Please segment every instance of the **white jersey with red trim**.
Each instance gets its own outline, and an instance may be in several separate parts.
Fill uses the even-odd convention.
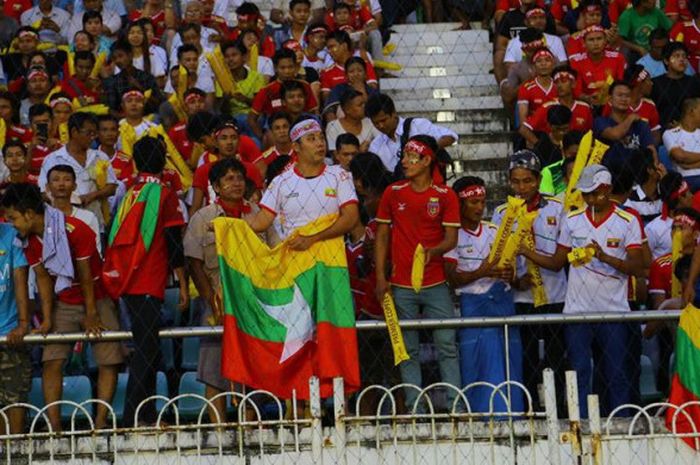
[[[331,214],[339,213],[341,208],[348,204],[358,202],[351,173],[346,171],[338,165],[330,166],[324,166],[322,173],[312,178],[306,178],[299,172],[297,168],[286,170],[272,181],[265,192],[259,206],[271,212],[278,218],[281,239],[285,239],[296,229],[312,222],[320,217]]]
[[[594,257],[590,262],[582,266],[570,267],[568,284],[564,309],[564,313],[626,312],[630,310],[628,302],[628,276]],[[598,243],[604,253],[622,260],[626,259],[628,250],[641,247],[642,241],[641,226],[636,217],[620,208],[615,206],[607,217],[598,224],[594,223],[589,209],[581,209],[569,214],[563,224],[558,242],[562,246],[570,249],[585,247],[594,241]]]
[[[482,221],[475,231],[460,228],[458,234],[458,242],[456,247],[444,255],[444,260],[456,263],[458,272],[471,272],[476,270],[482,265],[483,261],[488,259],[492,245],[495,239],[498,227],[492,223]],[[498,281],[493,278],[482,278],[455,289],[456,295],[467,294],[484,294]]]
[[[659,216],[646,225],[645,229],[652,260],[655,260],[664,255],[671,253],[672,249],[672,230],[673,218],[669,217]]]

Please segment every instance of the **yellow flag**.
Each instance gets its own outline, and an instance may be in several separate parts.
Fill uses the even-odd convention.
[[[675,266],[682,255],[682,233],[681,229],[677,228],[672,232],[672,270],[675,270]],[[677,278],[675,272],[672,272],[672,284],[671,297],[676,298],[681,297],[682,289],[681,282]]]
[[[398,323],[398,319],[393,299],[390,293],[386,293],[383,298],[382,305],[394,356],[394,361],[395,365],[399,365],[403,361],[407,360],[410,358],[406,350],[405,345],[400,327]]]
[[[414,252],[411,276],[412,287],[416,293],[420,292],[422,285],[424,275],[425,265],[425,250],[420,242],[416,248]]]

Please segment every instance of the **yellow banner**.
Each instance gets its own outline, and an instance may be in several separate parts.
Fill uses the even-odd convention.
[[[420,242],[416,248],[414,253],[413,260],[411,276],[411,281],[413,290],[417,293],[421,291],[424,274],[425,266],[425,250]]]
[[[394,361],[395,365],[399,365],[403,361],[407,360],[410,358],[406,350],[401,329],[398,323],[398,319],[393,299],[390,293],[386,293],[383,298],[382,305],[394,356]]]

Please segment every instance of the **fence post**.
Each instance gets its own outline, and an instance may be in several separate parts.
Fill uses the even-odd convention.
[[[547,426],[547,436],[549,455],[548,460],[551,465],[560,465],[561,460],[559,443],[560,435],[557,404],[556,389],[554,373],[551,368],[546,368],[543,372],[544,398]]]
[[[344,380],[340,377],[336,377],[334,380],[334,407],[335,429],[335,434],[336,438],[335,443],[337,464],[342,465],[346,465],[347,461],[347,443],[345,417],[345,403]]]
[[[312,463],[322,465],[323,463],[323,441],[322,418],[320,391],[320,385],[319,378],[313,375],[309,380],[309,385],[310,411],[312,419],[311,436]]]
[[[589,417],[589,421],[591,437],[591,445],[592,465],[600,465],[602,461],[602,441],[601,443],[602,430],[598,395],[590,394],[587,398]]]
[[[568,408],[569,424],[569,431],[562,435],[562,441],[570,444],[572,448],[572,454],[580,459],[582,453],[580,431],[581,426],[580,421],[580,410],[578,392],[577,377],[575,371],[566,371],[565,375],[566,381],[567,404]]]

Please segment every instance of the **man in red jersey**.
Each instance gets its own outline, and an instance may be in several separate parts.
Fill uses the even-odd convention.
[[[187,117],[184,121],[180,121],[169,129],[168,134],[171,140],[185,161],[192,167],[196,166],[196,161],[190,160],[193,151],[194,145],[187,136],[187,123],[189,118],[200,111],[204,111],[206,106],[206,93],[198,88],[194,87],[189,89],[183,94],[184,106]]]
[[[75,52],[74,61],[75,74],[72,76],[66,76],[60,84],[61,92],[65,93],[72,99],[78,99],[80,106],[85,106],[97,103],[100,101],[99,87],[101,82],[96,78],[89,78],[95,64],[95,57],[93,53],[86,51]]]
[[[347,60],[356,55],[351,39],[347,32],[341,31],[335,31],[328,36],[327,41],[327,48],[330,55],[334,62],[333,65],[325,69],[320,73],[321,91],[324,99],[328,97],[333,87],[347,82],[347,78],[344,67]],[[367,84],[372,87],[377,87],[377,77],[373,66],[367,56],[360,55],[365,61],[365,65],[367,77]]]
[[[382,301],[386,293],[392,293],[400,319],[415,319],[421,312],[428,318],[450,318],[455,316],[454,307],[446,281],[443,255],[456,246],[460,217],[458,199],[453,190],[446,185],[434,185],[432,173],[436,168],[438,144],[431,136],[418,135],[410,138],[404,149],[404,155],[401,161],[406,178],[389,186],[382,196],[376,218],[378,224],[375,248],[375,257],[377,281],[376,290],[377,298]],[[459,387],[461,381],[456,342],[456,332],[452,329],[433,330],[433,339],[438,351],[438,359],[443,382]],[[418,331],[403,331],[404,340],[410,359],[401,363],[400,368],[403,382],[423,387],[420,365]],[[424,247],[425,261],[424,274],[420,289],[417,293],[412,287],[412,271],[415,252],[419,246]],[[405,392],[408,409],[414,408],[417,400],[417,390],[408,387]],[[451,389],[447,391],[447,405],[452,406],[456,393]],[[391,243],[392,270],[387,269],[388,244]]]
[[[518,90],[518,97],[517,104],[519,120],[522,123],[531,115],[537,111],[542,105],[556,98],[556,87],[553,82],[552,73],[554,66],[554,56],[550,50],[546,48],[541,48],[533,53],[531,60],[535,70],[536,74],[534,78],[523,83]]]
[[[62,212],[45,204],[37,186],[26,184],[14,184],[8,187],[2,200],[6,218],[12,223],[25,243],[25,255],[30,266],[35,271],[38,291],[42,302],[43,321],[39,331],[45,334],[49,332],[66,333],[84,330],[89,334],[99,335],[102,330],[119,330],[119,319],[114,303],[108,297],[101,283],[102,262],[96,246],[95,233],[84,223],[76,218],[64,216]],[[62,397],[63,381],[63,366],[71,351],[71,344],[49,344],[44,347],[42,356],[43,366],[43,393],[46,405],[59,401]],[[116,386],[118,367],[123,361],[120,344],[116,342],[95,343],[94,352],[99,368],[97,398],[110,403]],[[61,431],[60,407],[56,404],[47,410],[53,431]],[[98,404],[95,426],[100,429],[106,426],[107,407]]]
[[[697,73],[700,68],[700,3],[694,2],[690,2],[689,6],[693,11],[693,18],[685,21],[679,21],[675,23],[671,30],[669,35],[671,40],[683,43],[687,49],[688,59],[691,65]]]

